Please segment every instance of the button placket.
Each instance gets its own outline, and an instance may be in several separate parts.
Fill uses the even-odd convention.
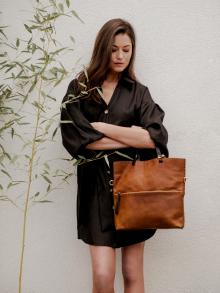
[[[112,192],[113,190],[113,179],[111,175],[111,171],[109,170],[107,170],[108,178],[109,191]]]

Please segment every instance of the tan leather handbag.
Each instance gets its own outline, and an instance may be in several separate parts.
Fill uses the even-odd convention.
[[[113,183],[114,209],[115,230],[133,230],[146,229],[169,228],[184,228],[184,205],[185,183],[186,179],[185,174],[185,158],[168,158],[161,154],[157,148],[158,157],[145,161],[114,161],[113,168],[114,179]]]

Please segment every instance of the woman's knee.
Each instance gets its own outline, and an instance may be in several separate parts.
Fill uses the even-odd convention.
[[[93,281],[93,287],[95,288],[95,292],[112,292],[112,289],[114,285],[115,273],[115,250],[112,248],[108,247],[94,246],[90,246],[91,257],[92,261]]]
[[[143,279],[143,257],[144,243],[141,243],[137,245],[133,245],[129,247],[125,247],[122,252],[122,272],[124,280],[127,283],[134,283]]]
[[[138,268],[135,266],[128,265],[124,265],[122,269],[123,278],[125,283],[134,283],[138,281],[143,278],[143,272],[140,267]]]
[[[97,270],[93,271],[93,286],[98,290],[101,292],[109,292],[106,290],[112,289],[114,286],[115,272],[113,271],[108,271],[110,270],[102,271]]]

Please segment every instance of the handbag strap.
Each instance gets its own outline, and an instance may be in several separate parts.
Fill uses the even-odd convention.
[[[135,156],[132,162],[133,167],[138,159],[139,161],[140,159],[140,155],[136,149],[136,151]]]
[[[161,153],[160,149],[156,146],[155,149],[156,149],[157,157],[159,160],[159,162],[162,162],[164,157],[165,157],[165,155]],[[139,161],[140,159],[140,153],[139,155],[138,151],[136,151],[135,156],[132,162],[133,167],[138,159]]]
[[[165,156],[165,155],[161,153],[160,149],[156,146],[156,150],[158,159],[164,158]]]

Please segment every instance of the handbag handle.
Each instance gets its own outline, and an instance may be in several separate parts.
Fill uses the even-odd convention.
[[[156,146],[156,150],[158,159],[164,158],[165,156],[165,155],[161,153],[160,149]]]
[[[157,157],[158,158],[160,163],[163,162],[163,157],[164,159],[165,155],[161,153],[160,149],[156,146],[155,149],[156,149]],[[132,162],[132,165],[135,165],[136,161],[139,160],[140,160],[140,156],[138,152],[136,152],[135,157]]]
[[[159,163],[162,163],[163,161],[163,157],[164,159],[165,155],[161,153],[160,149],[156,146],[157,157],[159,161]]]

